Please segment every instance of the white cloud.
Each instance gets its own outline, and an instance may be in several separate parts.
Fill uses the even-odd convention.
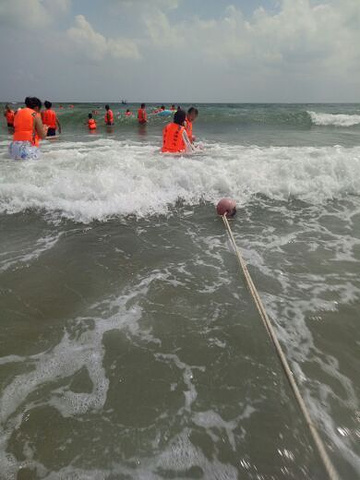
[[[257,9],[250,19],[246,19],[240,10],[234,6],[229,6],[221,18],[206,21],[196,17],[186,22],[171,24],[165,13],[156,10],[150,15],[143,16],[149,38],[155,48],[186,50],[188,54],[217,65],[236,65],[251,66],[257,69],[295,69],[318,68],[333,69],[337,68],[350,69],[355,68],[359,59],[360,27],[360,0],[333,0],[313,3],[309,0],[283,0],[277,13],[271,13],[262,8]]]
[[[61,15],[68,13],[71,5],[71,0],[0,0],[0,23],[12,27],[20,27],[29,29],[46,27]]]
[[[71,8],[72,0],[43,0],[43,2],[44,6],[47,10],[53,17],[54,18],[58,18],[59,15],[64,15],[69,13]]]
[[[140,6],[143,8],[149,7],[152,9],[154,8],[169,9],[169,10],[178,8],[179,4],[180,4],[180,0],[150,0],[152,1],[146,0],[108,0],[111,6],[115,7],[136,7]]]
[[[0,19],[1,23],[11,26],[16,26],[18,25],[24,27],[32,28],[47,24],[51,21],[51,16],[40,0],[2,0],[0,3]]]
[[[75,17],[75,26],[69,29],[66,33],[68,38],[71,42],[73,48],[90,59],[96,61],[101,61],[107,56],[119,59],[119,58],[132,59],[139,59],[140,55],[136,44],[134,41],[127,39],[108,39],[100,33],[96,32],[83,15],[79,15]]]
[[[180,28],[171,25],[165,13],[159,10],[155,10],[151,15],[144,15],[144,20],[151,43],[157,47],[173,48],[174,47],[184,47],[186,43],[186,39],[181,32],[179,33]]]
[[[66,21],[70,20],[71,0],[0,0],[0,52],[11,67],[0,72],[2,90],[9,93],[22,86],[21,96],[26,94],[29,87],[27,75],[16,75],[16,82],[11,76],[21,64],[26,66],[25,71],[36,73],[42,68],[37,59],[43,59],[44,68],[39,78],[48,79],[41,84],[48,94],[70,92],[70,97],[90,98],[104,89],[103,71],[110,72],[105,94],[117,95],[119,89],[128,97],[149,99],[176,98],[197,101],[247,101],[352,101],[360,95],[360,0],[279,0],[275,11],[259,7],[252,15],[244,15],[236,2],[212,18],[206,13],[196,9],[196,15],[180,0],[104,0],[101,5],[94,0],[89,0],[88,14],[97,19],[96,27],[83,15],[76,16],[71,29],[59,16],[69,15]],[[127,62],[127,68],[119,69],[120,59],[139,59],[135,62]],[[119,29],[125,37],[120,38]]]

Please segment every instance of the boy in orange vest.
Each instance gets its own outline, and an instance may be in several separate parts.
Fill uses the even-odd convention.
[[[141,107],[138,111],[138,116],[137,116],[139,124],[143,124],[142,125],[147,123],[147,119],[146,106],[144,102],[143,104],[142,102]]]
[[[47,134],[47,136],[55,136],[56,134],[56,128],[60,129],[59,130],[59,133],[61,133],[61,126],[56,114],[54,110],[52,110],[52,103],[48,101],[44,101],[44,105],[46,109],[45,111],[41,112],[42,123],[48,127]]]

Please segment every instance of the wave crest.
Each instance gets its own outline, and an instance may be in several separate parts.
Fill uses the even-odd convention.
[[[50,147],[44,146],[43,158],[39,161],[17,162],[3,159],[0,165],[0,212],[11,214],[32,209],[85,223],[95,220],[104,221],[110,217],[132,215],[143,217],[151,215],[167,214],[179,201],[190,206],[206,202],[215,204],[224,196],[232,196],[240,204],[245,204],[259,193],[273,199],[284,200],[294,197],[313,204],[349,194],[357,194],[360,190],[360,147],[347,148],[339,147],[270,147],[266,148],[208,144],[202,154],[194,157],[177,157],[160,155],[158,148],[148,144],[122,142],[109,139],[100,139],[89,143],[66,142]]]
[[[360,124],[360,115],[335,114],[321,113],[317,113],[313,111],[306,112],[310,115],[312,121],[315,125],[322,126],[331,126],[344,127],[348,127]]]

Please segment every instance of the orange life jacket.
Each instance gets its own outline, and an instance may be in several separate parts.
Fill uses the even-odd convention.
[[[186,119],[186,131],[189,139],[192,144],[193,142],[192,129],[193,127],[192,122],[190,120]]]
[[[47,109],[41,113],[42,120],[44,124],[48,126],[50,128],[56,129],[56,112],[51,109]]]
[[[36,112],[29,108],[25,107],[17,112],[14,119],[14,127],[15,129],[13,137],[13,141],[29,141],[33,145],[39,146],[39,139],[36,134],[35,129],[35,122]]]
[[[145,110],[140,108],[138,111],[138,122],[141,123],[146,123],[147,119],[147,114]]]
[[[14,117],[15,117],[14,111],[10,110],[7,110],[5,113],[7,123],[10,125],[13,125],[14,121]]]
[[[113,113],[111,109],[109,109],[106,113],[104,118],[107,125],[112,125],[114,121],[114,118]]]
[[[88,119],[88,126],[90,130],[93,130],[97,128],[96,122],[95,119],[91,118],[92,119]]]
[[[171,124],[166,125],[163,131],[163,141],[162,152],[169,152],[173,153],[182,152],[186,149],[185,143],[182,135],[186,127],[173,123],[169,123]]]

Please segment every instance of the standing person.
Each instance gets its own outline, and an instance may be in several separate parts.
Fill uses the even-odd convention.
[[[9,150],[10,156],[14,159],[36,159],[40,157],[40,152],[39,148],[40,139],[43,139],[47,136],[42,122],[40,112],[42,104],[40,100],[36,97],[26,97],[25,102],[26,107],[18,111],[15,116],[14,123],[14,130],[13,141],[9,146]]]
[[[145,103],[142,103],[140,108],[138,111],[138,116],[137,116],[139,124],[141,124],[142,125],[147,123],[147,118],[146,107]]]
[[[44,105],[46,109],[45,111],[41,112],[41,116],[43,124],[48,127],[47,134],[47,136],[55,136],[56,134],[56,128],[58,128],[60,135],[61,133],[61,126],[56,114],[54,110],[52,110],[52,103],[48,101],[44,101]]]
[[[89,113],[88,115],[88,119],[87,123],[89,130],[94,130],[98,127],[97,126],[95,119],[93,117],[92,113]]]
[[[173,122],[166,125],[163,131],[163,145],[161,150],[164,154],[166,152],[173,153],[192,152],[194,149],[191,144],[187,135],[186,130],[184,125],[185,121],[186,115],[185,111],[179,109],[174,115]]]
[[[6,118],[7,126],[9,129],[13,129],[14,125],[14,119],[15,115],[14,111],[10,108],[8,104],[6,106],[5,104],[4,117]]]
[[[186,124],[185,126],[188,137],[191,143],[193,143],[195,139],[195,138],[192,133],[193,127],[193,123],[196,119],[198,115],[198,109],[194,107],[190,107],[187,112],[186,119]]]
[[[105,123],[107,126],[111,126],[114,125],[114,117],[113,113],[108,104],[105,106],[106,111],[104,119],[105,119]]]

